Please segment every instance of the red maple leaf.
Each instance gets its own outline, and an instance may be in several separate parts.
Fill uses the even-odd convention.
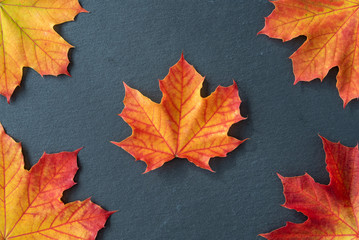
[[[359,52],[357,47],[359,44],[359,10],[359,0],[279,0],[271,2],[275,5],[275,9],[270,16],[265,19],[266,25],[259,33],[268,35],[269,37],[282,39],[285,42],[301,35],[307,36],[307,40],[291,57],[293,64],[295,79],[295,83],[302,81],[311,81],[317,78],[323,79],[331,68],[339,66],[339,73],[337,77],[337,87],[345,107],[348,102],[355,98],[359,98]]]
[[[79,150],[72,152],[63,152],[55,154],[44,154],[40,159],[38,163],[32,167],[30,171],[24,169],[24,162],[20,143],[16,143],[11,137],[6,134],[0,123],[0,239],[4,240],[8,239],[35,240],[33,239],[46,240],[52,239],[75,240],[90,240],[95,239],[98,231],[103,228],[107,218],[114,212],[108,212],[92,202],[88,199],[84,201],[78,201],[65,204],[61,201],[63,191],[71,187],[75,184],[73,178],[78,169],[77,164],[77,155]]]
[[[185,158],[199,167],[212,171],[209,165],[210,158],[218,156],[223,157],[243,142],[227,135],[229,129],[231,125],[244,119],[240,114],[239,108],[241,101],[238,95],[238,89],[235,81],[231,87],[218,87],[215,92],[206,98],[200,97],[200,92],[204,79],[181,55],[181,59],[169,70],[169,74],[160,82],[160,88],[163,93],[163,97],[160,105],[153,102],[138,91],[131,88],[125,84],[126,94],[124,101],[125,107],[120,115],[133,129],[133,135],[119,143],[113,142],[130,153],[135,159],[144,161],[147,165],[146,172],[156,169],[176,157]]]
[[[294,209],[305,214],[309,218],[302,224],[289,223],[285,226],[270,233],[260,235],[270,240],[276,240],[280,239],[287,240],[322,240],[326,239],[341,240],[350,240],[359,239],[359,153],[358,146],[351,148],[344,146],[339,143],[334,143],[322,138],[326,157],[327,168],[330,178],[329,186],[317,183],[307,174],[297,177],[284,177],[280,176],[283,185],[286,201],[283,206],[290,209]]]

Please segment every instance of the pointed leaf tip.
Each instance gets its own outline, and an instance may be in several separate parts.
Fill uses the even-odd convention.
[[[280,178],[280,180],[283,180],[284,178],[281,174],[277,173],[278,178]]]
[[[79,152],[85,147],[82,147],[77,149],[73,152],[77,155],[79,154]]]

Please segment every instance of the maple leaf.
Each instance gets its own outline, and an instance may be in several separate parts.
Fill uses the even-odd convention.
[[[40,159],[38,163],[32,167],[30,171],[24,170],[24,162],[21,150],[21,144],[16,142],[9,136],[5,132],[0,123],[0,239],[4,240],[15,239],[27,240],[34,239],[55,239],[74,240],[82,239],[86,240],[95,239],[97,233],[104,225],[107,219],[113,212],[106,211],[96,204],[92,203],[90,199],[63,204],[60,199],[63,191],[74,185],[73,178],[78,169],[77,164],[77,155],[79,150],[72,152],[65,152],[54,154],[44,154]]]
[[[290,58],[292,59],[295,78],[295,83],[302,81],[310,81],[316,78],[323,79],[331,68],[339,66],[339,73],[337,77],[337,87],[345,107],[349,101],[359,97],[359,51],[357,47],[359,44],[359,0],[280,0],[271,2],[276,6],[274,10],[270,16],[265,19],[265,27],[258,33],[268,35],[269,37],[282,39],[285,42],[301,35],[307,36],[307,40]]]
[[[77,0],[0,0],[0,94],[6,96],[8,103],[12,94],[16,87],[20,85],[23,71],[23,67],[31,67],[42,75],[55,75],[64,74],[69,75],[67,68],[69,63],[68,56],[68,51],[72,46],[68,43],[58,34],[53,29],[54,25],[73,20],[76,15],[81,12],[87,12],[80,5]]]
[[[200,97],[200,92],[204,79],[184,58],[182,53],[180,60],[170,69],[168,74],[164,79],[159,81],[160,88],[163,93],[163,97],[160,104],[155,103],[136,90],[129,87],[125,84],[126,95],[124,100],[125,108],[120,115],[131,127],[133,131],[132,136],[119,143],[113,142],[134,156],[136,160],[143,160],[147,165],[146,172],[156,169],[176,157],[185,158],[199,167],[212,171],[209,165],[210,158],[218,156],[223,157],[243,142],[227,135],[230,126],[235,123],[244,119],[240,114],[239,109],[241,101],[238,95],[238,89],[235,81],[231,87],[218,87],[215,92],[206,98]]]
[[[359,163],[359,153],[358,146],[351,148],[344,146],[339,143],[334,143],[322,138],[323,143],[326,156],[327,169],[329,173],[330,179],[329,185],[325,185],[314,182],[313,178],[307,174],[297,177],[283,177],[279,175],[283,185],[286,201],[283,206],[290,209],[294,209],[304,214],[309,217],[305,222],[300,224],[289,223],[285,226],[270,233],[260,235],[270,240],[278,239],[297,240],[316,240],[323,239],[348,240],[359,239]]]

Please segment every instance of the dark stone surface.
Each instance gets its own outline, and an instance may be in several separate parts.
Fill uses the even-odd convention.
[[[286,221],[300,222],[306,218],[302,215],[279,206],[284,202],[281,183],[275,173],[287,176],[303,175],[306,171],[321,183],[329,183],[328,175],[325,169],[324,154],[318,133],[332,141],[339,141],[350,146],[356,145],[359,134],[359,101],[353,101],[344,109],[335,86],[337,70],[332,70],[322,83],[318,80],[293,86],[294,79],[291,62],[288,58],[306,38],[300,38],[286,43],[256,34],[264,25],[264,19],[274,8],[267,0],[195,0],[102,0],[82,0],[81,5],[92,13],[79,15],[75,22],[67,23],[56,28],[64,38],[77,47],[71,53],[70,77],[65,76],[55,77],[47,76],[43,78],[33,70],[26,69],[21,86],[15,93],[9,106],[4,97],[0,97],[0,120],[9,134],[22,143],[28,167],[36,163],[44,151],[49,152],[71,151],[83,146],[79,156],[80,170],[76,177],[78,185],[65,192],[64,201],[72,201],[92,196],[93,201],[110,210],[117,210],[97,239],[151,239],[192,240],[245,239],[262,239],[256,235],[285,225]],[[206,78],[207,95],[219,85],[230,86],[233,78],[238,84],[243,104],[240,110],[248,119],[233,126],[229,134],[241,139],[251,138],[223,159],[216,158],[210,161],[215,173],[203,170],[182,159],[177,159],[150,173],[142,175],[146,165],[142,162],[134,162],[133,157],[109,142],[123,140],[131,134],[131,129],[117,114],[122,111],[124,94],[123,81],[157,102],[162,98],[157,79],[161,79],[168,73],[168,68],[176,63],[182,51],[189,62]]]

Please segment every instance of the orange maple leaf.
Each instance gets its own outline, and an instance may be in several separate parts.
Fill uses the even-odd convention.
[[[30,171],[24,170],[24,162],[20,143],[16,143],[11,137],[6,134],[0,123],[0,239],[19,239],[24,240],[43,239],[86,240],[95,239],[97,233],[104,225],[107,219],[112,213],[104,210],[89,199],[81,202],[79,201],[63,204],[61,199],[63,191],[74,185],[73,178],[78,169],[77,164],[77,155],[79,150],[72,152],[65,152],[54,154],[44,154],[40,159],[38,163],[32,167]]]
[[[337,87],[345,107],[348,102],[355,98],[359,98],[359,51],[357,47],[359,44],[359,10],[359,0],[280,0],[271,2],[275,5],[275,9],[270,16],[265,19],[265,27],[258,33],[268,35],[269,37],[282,39],[285,42],[301,35],[307,36],[307,40],[290,58],[292,59],[295,78],[295,83],[302,81],[310,81],[316,78],[323,79],[331,68],[339,66],[339,73],[337,77]]]
[[[16,87],[20,85],[23,72],[23,67],[31,67],[42,75],[54,75],[65,74],[69,75],[67,68],[69,63],[68,56],[68,51],[72,46],[68,43],[57,33],[53,29],[54,25],[73,20],[76,15],[81,12],[87,12],[80,5],[77,0],[0,0],[0,94],[6,96],[8,103],[12,94]]]
[[[235,123],[244,119],[240,114],[239,108],[241,101],[238,95],[238,89],[235,81],[231,87],[218,87],[215,92],[206,98],[200,97],[200,91],[204,79],[181,55],[181,59],[169,70],[169,74],[163,79],[159,81],[163,97],[160,104],[153,102],[138,91],[131,88],[125,84],[126,94],[124,101],[125,107],[120,116],[131,126],[133,131],[132,136],[119,143],[113,142],[134,156],[136,160],[143,160],[147,165],[146,172],[156,169],[176,157],[185,158],[199,167],[212,171],[209,165],[210,158],[218,156],[223,157],[243,142],[227,135],[230,126]]]
[[[334,143],[322,138],[326,157],[327,168],[330,178],[329,186],[317,183],[307,174],[297,177],[290,177],[290,178],[279,176],[283,184],[286,201],[283,206],[290,209],[294,209],[308,216],[308,220],[301,224],[289,223],[285,226],[270,233],[260,235],[270,240],[284,239],[282,240],[318,240],[323,239],[350,240],[359,238],[359,153],[358,146],[351,148],[344,146],[339,143]]]

